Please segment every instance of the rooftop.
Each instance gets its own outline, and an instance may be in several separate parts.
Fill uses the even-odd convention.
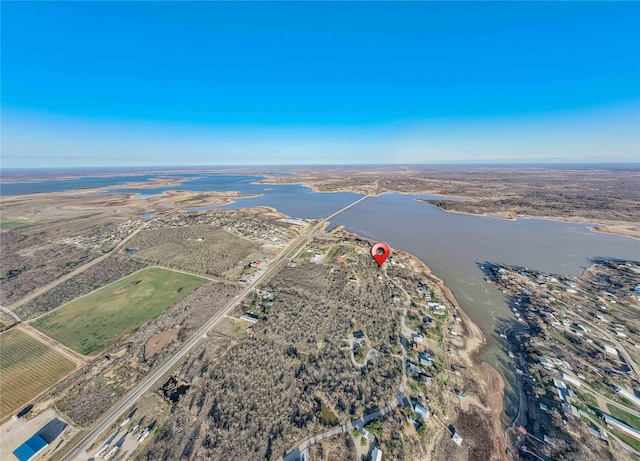
[[[14,456],[20,461],[28,461],[35,457],[39,452],[46,448],[48,444],[39,434],[36,434],[33,436],[13,451]]]

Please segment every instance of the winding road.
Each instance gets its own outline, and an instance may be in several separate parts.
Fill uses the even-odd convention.
[[[391,404],[381,409],[364,416],[363,418],[356,420],[322,433],[310,437],[304,441],[289,453],[283,457],[283,461],[295,461],[303,451],[322,440],[332,437],[341,433],[350,432],[355,428],[362,430],[365,425],[371,421],[387,414],[397,407],[403,397],[399,394]]]

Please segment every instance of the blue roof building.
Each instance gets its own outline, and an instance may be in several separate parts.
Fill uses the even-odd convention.
[[[48,446],[48,444],[40,435],[36,434],[33,436],[13,451],[13,455],[20,461],[29,461]]]

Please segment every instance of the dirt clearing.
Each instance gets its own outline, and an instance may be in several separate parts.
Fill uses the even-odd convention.
[[[154,356],[161,349],[172,341],[178,334],[181,328],[182,327],[179,326],[163,331],[156,334],[149,338],[145,345],[144,352],[145,361]]]

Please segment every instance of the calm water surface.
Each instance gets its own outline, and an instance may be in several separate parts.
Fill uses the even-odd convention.
[[[513,322],[514,318],[502,293],[485,281],[479,265],[486,262],[516,265],[560,275],[578,275],[589,266],[592,259],[602,257],[628,259],[640,261],[640,241],[631,238],[591,232],[587,225],[554,221],[526,219],[510,221],[493,218],[450,213],[414,200],[423,197],[391,193],[367,199],[335,218],[331,225],[344,225],[347,230],[371,239],[384,241],[394,248],[406,251],[420,258],[449,287],[464,310],[481,328],[489,340],[480,357],[496,367],[507,380],[506,408],[509,416],[514,416],[517,404],[513,388],[515,379],[509,360],[501,349],[497,327],[505,322]]]
[[[159,175],[125,175],[123,176],[95,177],[86,177],[56,180],[45,180],[29,181],[10,183],[4,183],[0,182],[0,195],[4,196],[26,194],[49,192],[60,192],[83,189],[114,186],[126,184],[132,182],[144,182]]]
[[[198,172],[200,173],[178,172],[163,174],[139,174],[100,176],[87,176],[65,179],[51,179],[15,182],[0,182],[0,194],[4,196],[48,192],[60,192],[92,188],[117,186],[135,182],[145,182],[156,178],[161,179],[168,177],[188,178],[183,183],[174,186],[150,188],[118,188],[107,192],[116,193],[141,193],[141,198],[159,195],[168,190],[213,191],[223,192],[236,190],[244,194],[250,195],[262,192],[264,186],[250,183],[265,179],[265,176],[226,173]],[[290,175],[286,173],[264,172],[268,174]]]
[[[369,198],[335,218],[331,225],[344,225],[348,230],[372,239],[383,240],[392,246],[416,255],[447,283],[468,312],[485,330],[490,330],[492,318],[504,312],[504,306],[496,306],[494,293],[502,294],[484,280],[478,264],[487,262],[517,265],[561,275],[580,275],[593,258],[608,257],[640,260],[640,241],[626,237],[590,232],[589,225],[546,220],[524,219],[513,221],[445,212],[435,207],[416,201],[417,196],[392,193]]]

